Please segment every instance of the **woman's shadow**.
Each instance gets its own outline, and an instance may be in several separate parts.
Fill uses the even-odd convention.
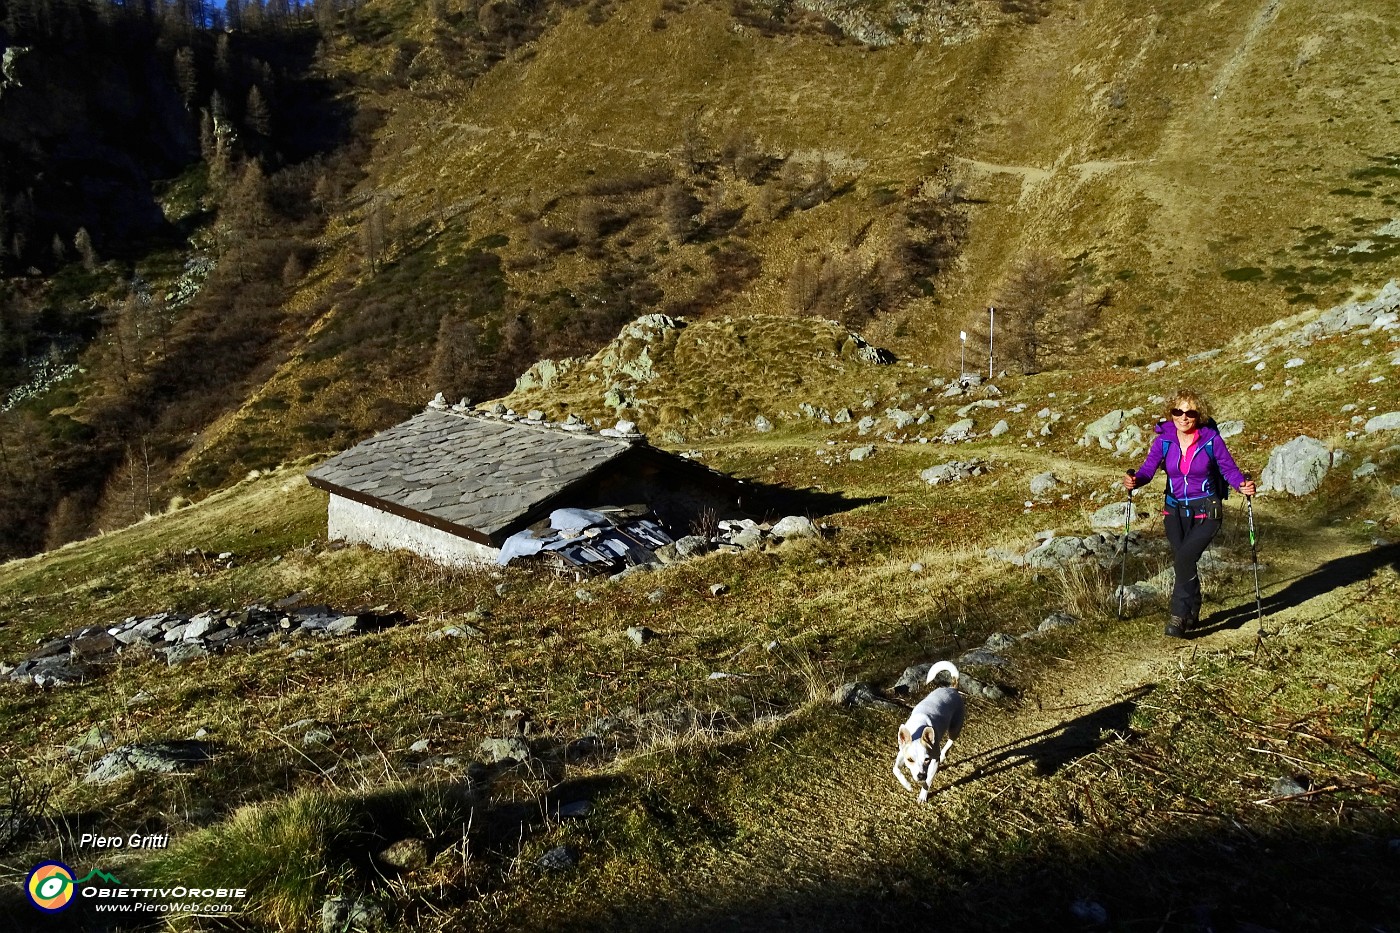
[[[1281,590],[1262,596],[1258,605],[1250,599],[1236,606],[1213,613],[1192,630],[1193,635],[1207,634],[1227,628],[1239,628],[1254,619],[1298,606],[1311,599],[1364,580],[1383,567],[1389,566],[1400,572],[1400,545],[1391,544],[1328,561],[1311,571],[1289,579]]]
[[[1122,700],[1056,726],[975,754],[962,763],[974,766],[972,772],[950,783],[948,789],[981,780],[1028,763],[1032,764],[1036,774],[1043,777],[1053,774],[1068,764],[1093,752],[1108,742],[1131,733],[1131,717],[1140,700],[1156,688],[1149,684],[1137,688]]]

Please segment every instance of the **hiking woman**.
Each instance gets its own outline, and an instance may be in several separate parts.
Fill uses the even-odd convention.
[[[1255,495],[1256,485],[1240,471],[1215,426],[1205,397],[1192,389],[1180,389],[1167,407],[1165,420],[1159,422],[1147,456],[1140,469],[1125,476],[1123,484],[1129,491],[1148,484],[1160,466],[1166,472],[1168,487],[1163,512],[1166,535],[1175,555],[1175,581],[1170,603],[1170,617],[1164,632],[1169,637],[1182,638],[1198,621],[1202,598],[1197,562],[1221,526],[1226,482],[1247,497]]]

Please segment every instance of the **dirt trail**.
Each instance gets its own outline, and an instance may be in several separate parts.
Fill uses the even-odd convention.
[[[1253,604],[1253,580],[1238,580],[1220,604],[1206,604],[1207,615],[1231,609],[1235,620],[1183,640],[1165,638],[1158,615],[1124,622],[1119,632],[1040,677],[1011,708],[970,700],[968,728],[952,751],[929,804],[922,807],[896,784],[890,772],[895,750],[893,735],[901,717],[891,711],[859,711],[860,731],[844,763],[816,760],[792,749],[792,781],[774,795],[766,812],[745,815],[746,836],[717,854],[708,864],[691,866],[677,894],[689,888],[713,905],[718,891],[730,891],[733,901],[710,912],[697,928],[753,919],[753,913],[772,913],[774,902],[790,900],[795,891],[827,892],[853,878],[889,878],[891,866],[912,850],[936,853],[935,839],[972,832],[968,825],[989,818],[1015,821],[1016,814],[993,805],[1011,784],[1026,785],[1039,780],[1035,769],[1052,760],[1060,768],[1093,751],[1112,730],[1126,730],[1135,705],[1157,684],[1179,675],[1183,660],[1196,653],[1252,651],[1259,638],[1254,613],[1243,614],[1239,607]],[[1324,562],[1358,553],[1338,535],[1323,530],[1308,551],[1308,565],[1271,571],[1274,580],[1310,573]],[[1342,590],[1321,593],[1265,619],[1268,631],[1290,620],[1323,617],[1350,594]]]

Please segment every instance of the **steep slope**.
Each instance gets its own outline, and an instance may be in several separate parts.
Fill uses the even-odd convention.
[[[868,41],[834,35],[773,9],[636,1],[550,12],[530,39],[465,81],[427,41],[417,43],[409,87],[364,93],[362,103],[387,111],[362,194],[338,220],[302,302],[328,309],[306,352],[275,376],[247,409],[213,433],[195,472],[224,476],[323,446],[343,446],[444,390],[449,396],[496,396],[534,359],[598,347],[623,322],[650,311],[703,316],[761,313],[847,317],[872,340],[915,362],[955,368],[963,329],[972,355],[985,354],[986,306],[999,304],[999,369],[1060,367],[1084,358],[1130,363],[1215,345],[1235,332],[1384,283],[1400,263],[1400,157],[1392,99],[1379,82],[1391,67],[1397,28],[1374,0],[1350,0],[1340,8],[1290,2],[1096,2],[1030,5],[936,4],[918,12],[849,7],[827,11]],[[395,5],[368,3],[416,35],[443,37],[487,20],[448,7],[445,20]],[[342,40],[330,62],[388,71],[392,64]],[[381,260],[367,256],[364,235],[388,219]],[[911,237],[926,252],[909,269]]]

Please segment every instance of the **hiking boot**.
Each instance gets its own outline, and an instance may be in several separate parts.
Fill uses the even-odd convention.
[[[1185,617],[1173,615],[1169,619],[1164,631],[1165,636],[1175,638],[1185,638],[1188,625],[1188,621]]]

